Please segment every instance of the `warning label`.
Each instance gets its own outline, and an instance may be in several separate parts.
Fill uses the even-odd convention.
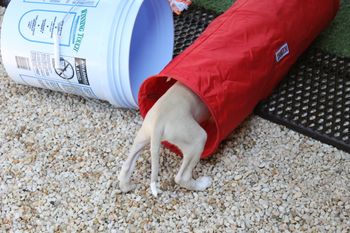
[[[35,75],[39,77],[47,77],[64,79],[70,83],[80,84],[89,86],[90,84],[88,79],[87,64],[86,59],[82,58],[65,56],[60,58],[61,69],[56,69],[53,54],[44,53],[36,51],[31,51],[31,62],[32,62]],[[24,58],[16,58],[18,62],[17,61],[18,66],[25,68],[30,70],[30,66],[27,65],[28,61]]]
[[[87,63],[86,59],[82,58],[65,56],[60,56],[60,68],[56,70],[55,64],[54,55],[49,53],[45,53],[37,51],[31,51],[30,56],[28,57],[16,56],[15,59],[17,66],[17,68],[21,70],[20,76],[23,82],[29,85],[75,94],[93,98],[97,98],[92,89],[88,78]]]
[[[50,61],[50,54],[35,51],[31,51],[31,60],[35,74],[36,76],[47,77],[52,76],[53,72]]]
[[[87,74],[86,59],[80,58],[75,58],[75,68],[77,79],[79,83],[79,84],[88,85],[89,85],[88,76]]]
[[[61,69],[54,68],[56,73],[57,75],[63,79],[67,80],[71,80],[74,76],[74,69],[72,65],[66,59],[60,58]],[[54,60],[52,60],[53,66],[54,67]]]

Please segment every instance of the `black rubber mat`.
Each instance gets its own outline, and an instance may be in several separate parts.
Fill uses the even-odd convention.
[[[268,99],[260,103],[255,110],[256,114],[270,121],[287,126],[287,127],[350,153],[350,59],[342,58],[327,54],[319,50],[313,49],[306,52],[293,67],[289,73]],[[190,9],[179,16],[175,16],[175,47],[174,52],[175,56],[179,54],[196,39],[207,26],[218,14],[191,5]]]
[[[201,34],[210,23],[213,19],[217,17],[217,14],[213,12],[195,6],[191,6],[190,8],[179,16],[174,15],[175,31],[175,37],[174,56],[176,56],[182,52],[185,48],[192,44],[195,39]]]
[[[350,59],[343,58],[328,54],[316,49],[311,49],[304,54],[293,67],[285,79],[281,82],[279,86],[268,99],[260,103],[254,112],[264,118],[283,125],[294,130],[331,145],[350,153]]]
[[[0,6],[5,7],[7,7],[8,3],[9,5],[10,0],[1,0],[0,2]]]

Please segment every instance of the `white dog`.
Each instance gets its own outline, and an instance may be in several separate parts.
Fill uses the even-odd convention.
[[[167,141],[175,145],[182,151],[183,157],[183,162],[175,178],[175,182],[186,189],[199,191],[204,190],[211,185],[211,178],[206,176],[200,177],[195,180],[192,175],[193,170],[199,161],[206,142],[207,136],[206,131],[198,124],[210,118],[210,114],[207,108],[197,95],[180,83],[176,82],[154,105],[148,112],[132,146],[129,156],[123,165],[119,177],[120,187],[123,192],[128,192],[136,187],[130,181],[136,162],[142,149],[148,144],[150,144],[151,158],[152,162],[151,183],[151,191],[154,196],[158,195],[157,184],[159,168],[159,154],[161,141]]]

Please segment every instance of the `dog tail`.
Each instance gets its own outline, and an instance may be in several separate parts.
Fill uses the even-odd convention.
[[[159,170],[159,157],[161,142],[162,132],[159,130],[155,129],[152,134],[151,137],[150,149],[151,155],[151,191],[154,196],[157,197],[158,192],[157,189],[157,185]]]

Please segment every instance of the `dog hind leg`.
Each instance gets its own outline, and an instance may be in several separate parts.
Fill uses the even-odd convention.
[[[183,153],[183,161],[181,166],[175,178],[175,182],[182,187],[191,190],[199,191],[203,191],[211,185],[211,178],[207,176],[202,176],[197,179],[193,179],[193,170],[200,160],[200,157],[203,151],[206,142],[207,136],[206,132],[196,123],[196,127],[193,127],[193,135],[191,135],[179,145],[178,146]]]
[[[151,157],[151,184],[150,186],[153,196],[157,197],[158,192],[157,188],[157,184],[159,171],[159,157],[161,142],[162,132],[161,134],[160,130],[155,129],[152,134],[151,139],[150,147]]]
[[[150,138],[146,131],[142,128],[141,128],[137,134],[127,159],[126,160],[123,165],[120,173],[118,179],[119,177],[119,185],[122,192],[128,192],[134,189],[135,185],[130,182],[131,177],[133,172],[135,168],[136,162],[143,148],[150,142]]]

